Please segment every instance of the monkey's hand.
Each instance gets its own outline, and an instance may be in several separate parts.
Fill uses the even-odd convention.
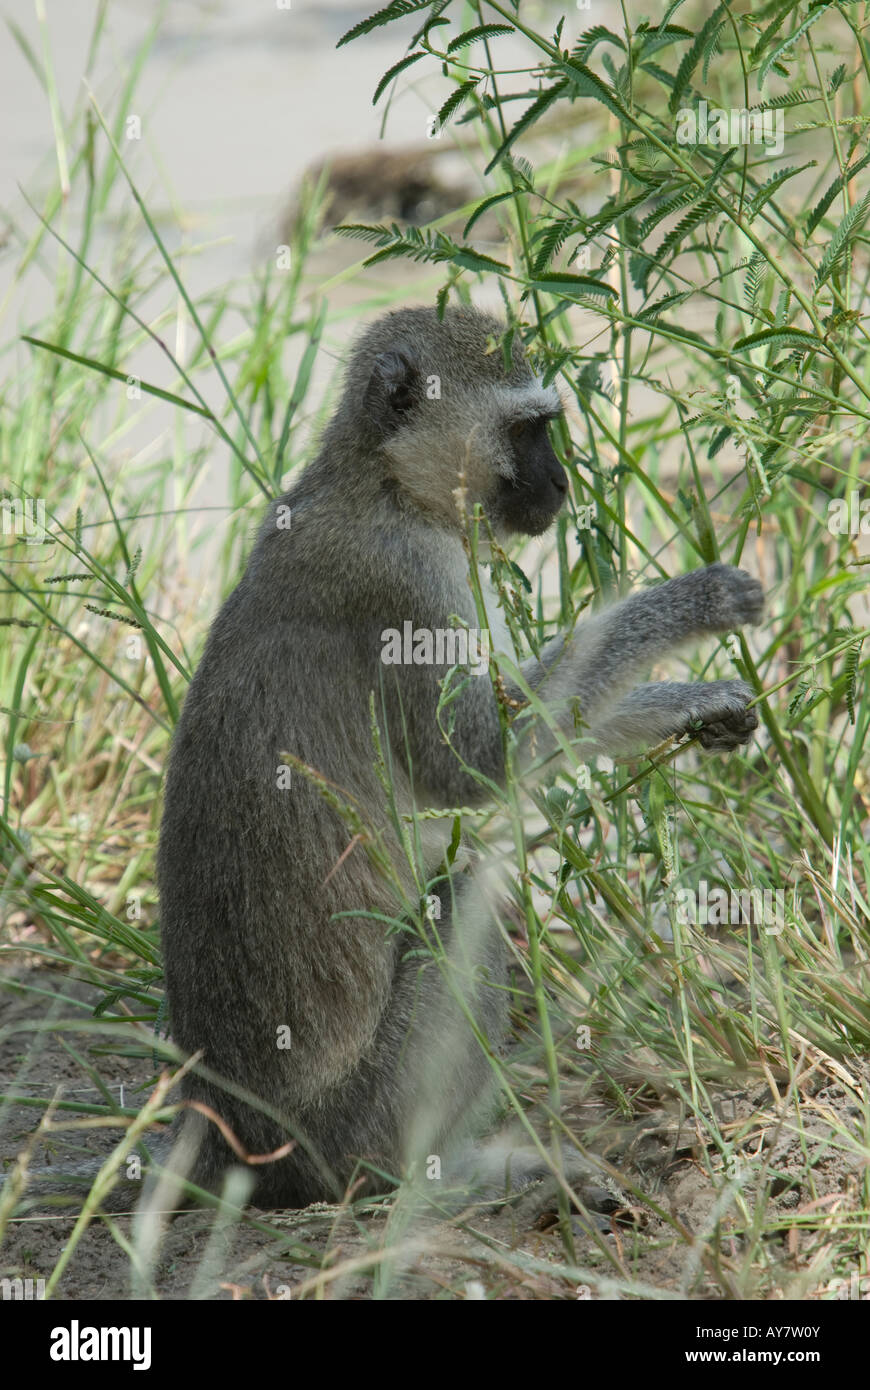
[[[710,752],[728,752],[749,741],[759,724],[755,710],[746,708],[755,693],[745,682],[738,680],[726,680],[686,687],[691,691],[691,701],[686,710],[685,725],[681,732],[697,734],[701,747]]]
[[[700,628],[711,633],[721,633],[748,624],[756,624],[761,620],[763,612],[763,592],[761,584],[744,570],[716,562],[702,570],[694,571],[680,578],[675,584],[690,586],[696,590]]]
[[[724,680],[707,683],[656,682],[637,687],[609,709],[607,717],[596,722],[589,731],[591,740],[605,752],[619,754],[636,753],[666,739],[690,733],[696,734],[702,747],[712,752],[729,751],[748,740],[758,724],[757,715],[746,707],[755,692],[741,680]]]
[[[521,1222],[530,1226],[546,1212],[558,1210],[558,1192],[564,1189],[555,1174],[552,1164],[528,1147],[514,1147],[503,1134],[485,1144],[477,1144],[468,1150],[459,1166],[466,1189],[466,1200],[485,1204],[511,1202]],[[629,1208],[629,1200],[609,1176],[603,1166],[577,1153],[575,1149],[562,1145],[562,1177],[579,1199],[593,1225],[604,1230],[610,1230],[612,1214]]]

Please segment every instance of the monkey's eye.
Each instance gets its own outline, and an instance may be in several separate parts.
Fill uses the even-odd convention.
[[[526,422],[522,419],[512,424],[509,429],[509,435],[512,441],[516,441],[522,437],[526,429]]]

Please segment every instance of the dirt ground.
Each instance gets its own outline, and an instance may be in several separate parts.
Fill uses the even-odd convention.
[[[52,1296],[60,1299],[115,1300],[156,1295],[164,1299],[385,1298],[553,1299],[831,1297],[832,1279],[813,1279],[813,1264],[821,1237],[813,1214],[861,1206],[858,1161],[831,1137],[838,1124],[856,1132],[861,1116],[836,1076],[818,1066],[802,1088],[803,1136],[763,1082],[717,1094],[719,1120],[740,1153],[737,1184],[723,1184],[720,1157],[702,1152],[695,1130],[682,1120],[673,1097],[649,1098],[631,1121],[611,1126],[604,1156],[633,1194],[600,1230],[574,1220],[576,1264],[567,1261],[553,1201],[527,1199],[517,1207],[479,1208],[449,1222],[419,1215],[409,1218],[392,1202],[352,1211],[322,1205],[291,1213],[248,1212],[241,1222],[222,1221],[207,1210],[189,1211],[161,1223],[152,1252],[150,1280],[133,1277],[125,1243],[134,1227],[131,1213],[95,1219],[84,1233]],[[105,1036],[26,1031],[51,1014],[87,1017],[94,990],[57,972],[41,969],[8,974],[0,986],[0,1090],[45,1099],[61,1091],[67,1102],[104,1102],[81,1057],[128,1107],[140,1105],[145,1093],[136,1089],[154,1073],[149,1059],[89,1055],[90,1046],[106,1046]],[[11,1216],[0,1244],[0,1279],[47,1280],[71,1235],[76,1217],[38,1197],[33,1209]],[[31,1167],[63,1169],[118,1142],[118,1129],[42,1136],[31,1157]],[[7,1102],[0,1111],[0,1171],[7,1173],[40,1120],[40,1109]],[[568,1096],[564,1114],[580,1134],[602,1116],[594,1096]],[[765,1183],[768,1192],[763,1237],[751,1235],[752,1212]]]

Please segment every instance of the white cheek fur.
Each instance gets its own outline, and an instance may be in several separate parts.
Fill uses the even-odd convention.
[[[554,384],[544,389],[542,382],[538,379],[524,387],[504,387],[498,388],[499,403],[506,417],[516,420],[543,415],[549,416],[560,413],[562,409],[562,401]]]

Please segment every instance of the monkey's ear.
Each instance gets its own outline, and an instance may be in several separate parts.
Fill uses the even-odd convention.
[[[387,433],[396,428],[419,399],[420,374],[418,368],[408,353],[400,348],[383,352],[376,357],[365,396],[366,408]]]

